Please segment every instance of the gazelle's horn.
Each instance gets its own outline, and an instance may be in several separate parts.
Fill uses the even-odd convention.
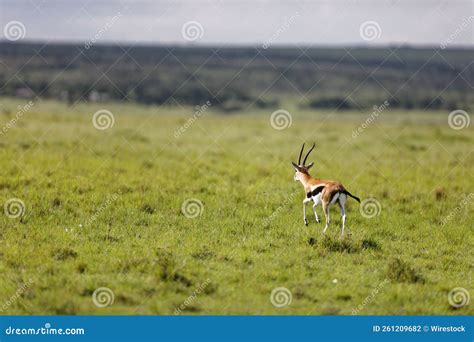
[[[301,159],[305,144],[306,143],[303,143],[299,156],[298,161],[298,165],[301,165]]]
[[[306,155],[304,159],[303,164],[304,166],[306,163],[306,161],[309,155],[314,148],[315,146],[315,142],[313,145]]]

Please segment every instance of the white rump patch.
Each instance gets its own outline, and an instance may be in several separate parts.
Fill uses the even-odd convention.
[[[340,193],[338,193],[340,192],[336,193],[330,203],[331,204],[333,204],[338,200]]]

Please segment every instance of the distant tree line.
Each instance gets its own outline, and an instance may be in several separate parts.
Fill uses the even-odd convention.
[[[58,99],[72,104],[79,101],[132,101],[145,104],[172,105],[199,105],[209,100],[222,111],[229,112],[257,108],[277,108],[282,98],[294,99],[304,108],[330,108],[340,110],[369,108],[388,100],[392,107],[411,109],[442,109],[471,108],[474,103],[474,69],[471,65],[473,50],[464,49],[452,50],[418,49],[406,47],[398,48],[311,48],[303,52],[297,48],[229,48],[158,46],[119,46],[95,45],[86,50],[82,45],[0,42],[0,96],[30,97],[35,96]]]

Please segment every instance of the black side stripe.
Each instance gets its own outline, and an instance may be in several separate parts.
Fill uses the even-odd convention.
[[[311,191],[307,193],[307,198],[311,198],[311,197],[315,196],[321,192],[322,192],[325,187],[324,185],[320,185],[322,186],[317,186],[316,188]]]

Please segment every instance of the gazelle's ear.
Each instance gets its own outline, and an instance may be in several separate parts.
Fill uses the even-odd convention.
[[[308,169],[310,169],[314,164],[314,162],[312,162],[307,166],[305,167]]]
[[[292,164],[296,171],[297,169],[299,172],[300,169],[298,165],[294,162],[292,160]]]

